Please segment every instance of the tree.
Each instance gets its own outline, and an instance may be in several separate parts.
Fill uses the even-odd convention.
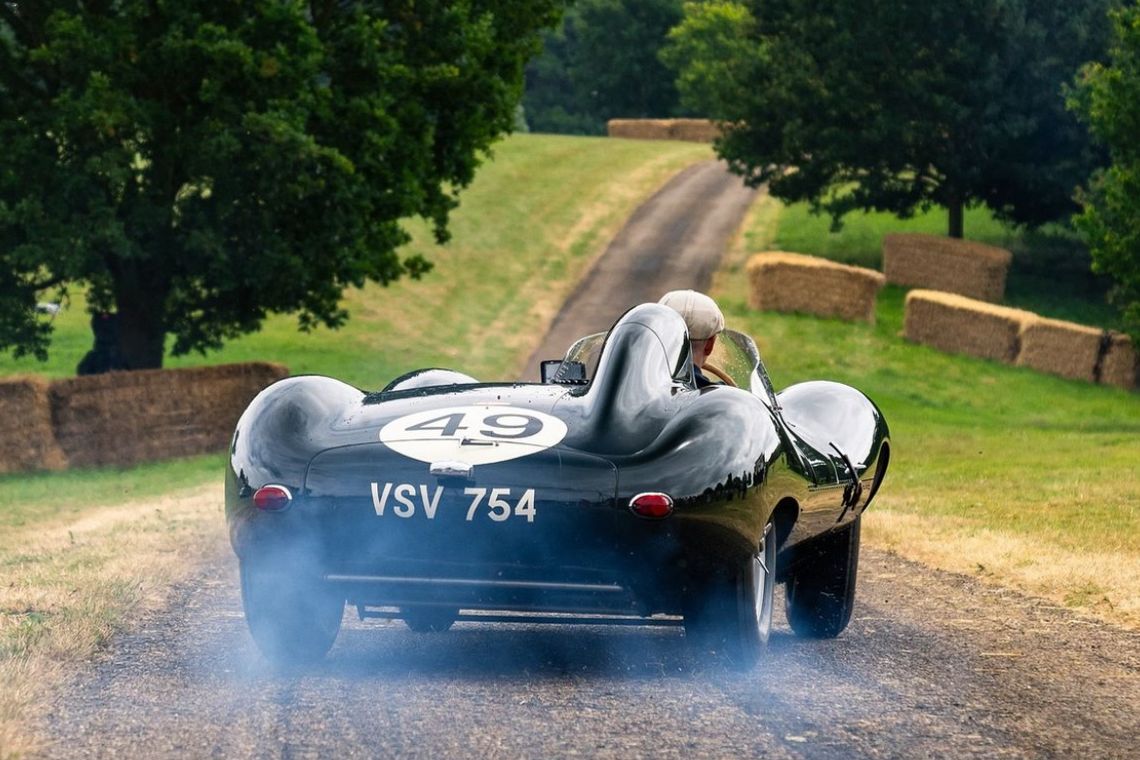
[[[548,33],[543,54],[528,65],[525,104],[531,127],[539,131],[546,131],[598,134],[604,133],[606,120],[613,118],[662,118],[682,114],[672,74],[657,57],[669,30],[682,20],[682,0],[579,0],[567,13],[560,29]]]
[[[418,214],[430,220],[441,243],[458,191],[470,183],[483,152],[514,123],[525,62],[537,52],[540,30],[557,23],[564,0],[404,0],[400,2],[145,0],[24,2],[0,1],[0,252],[0,348],[45,357],[50,327],[34,318],[35,300],[55,289],[83,286],[94,309],[118,311],[121,353],[132,368],[161,367],[166,336],[173,333],[175,354],[218,347],[228,338],[257,329],[269,312],[297,312],[301,327],[341,325],[348,316],[337,304],[344,287],[422,274],[429,264],[420,258],[401,259],[396,249],[408,239],[397,220]]]
[[[949,210],[949,234],[961,237],[963,207],[982,202],[1004,221],[1032,225],[1065,216],[1073,210],[1072,191],[1100,159],[1079,122],[1066,110],[1062,88],[1082,63],[1102,56],[1107,37],[1106,10],[1113,0],[889,0],[755,0],[685,4],[685,19],[672,33],[663,58],[676,70],[683,103],[725,122],[729,127],[717,150],[751,186],[767,182],[773,195],[787,201],[807,200],[837,220],[853,209],[890,211],[903,217],[936,204]]]
[[[1111,157],[1110,166],[1094,175],[1087,191],[1079,195],[1084,211],[1074,220],[1090,246],[1094,271],[1109,275],[1116,283],[1111,297],[1122,309],[1126,323],[1135,338],[1140,339],[1140,7],[1134,4],[1117,11],[1112,16],[1115,36],[1107,64],[1095,63],[1085,67],[1071,99],[1071,106],[1088,121],[1095,136],[1107,146]]]
[[[605,124],[589,113],[587,95],[578,87],[572,71],[580,48],[574,20],[578,9],[572,5],[567,11],[560,26],[545,33],[542,53],[528,63],[525,73],[524,109],[529,129],[539,132],[565,134],[603,134]]]

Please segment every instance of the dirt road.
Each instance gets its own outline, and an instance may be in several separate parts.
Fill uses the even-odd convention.
[[[193,581],[174,591],[168,608],[141,621],[137,630],[117,638],[104,657],[77,673],[45,719],[54,742],[44,756],[137,758],[196,757],[679,757],[865,758],[900,757],[1136,757],[1140,725],[1140,635],[1088,620],[1043,602],[865,549],[856,617],[837,641],[799,641],[779,620],[765,662],[748,676],[729,673],[692,656],[679,629],[459,624],[444,634],[414,634],[398,622],[347,620],[336,646],[322,665],[292,672],[275,672],[260,658],[243,625],[234,561],[226,546],[218,546],[217,557]],[[690,169],[634,217],[649,218],[669,204],[670,233],[623,233],[628,269],[605,259],[569,305],[598,320],[574,323],[554,344],[606,326],[628,303],[652,297],[671,286],[702,286],[720,251],[695,231],[733,204],[747,205],[736,191],[725,200],[715,166]],[[701,240],[681,253],[660,258],[667,242]],[[674,257],[692,264],[674,279],[654,279],[675,265]]]
[[[608,329],[625,310],[640,303],[657,301],[667,290],[685,288],[706,289],[720,259],[756,194],[744,186],[739,178],[728,173],[721,162],[709,161],[693,165],[679,173],[636,211],[567,300],[538,349],[532,354],[523,377],[537,380],[539,362],[544,359],[559,359],[577,338]]]
[[[850,628],[835,641],[803,641],[777,625],[764,663],[748,677],[719,670],[691,657],[680,630],[458,624],[447,634],[414,634],[399,623],[349,619],[326,663],[291,673],[275,672],[260,658],[245,630],[232,559],[225,556],[195,583],[179,590],[169,612],[147,619],[139,632],[122,637],[105,659],[77,676],[66,697],[49,717],[56,740],[51,757],[256,757],[261,758],[370,757],[742,757],[873,758],[891,757],[1134,758],[1140,729],[1140,638],[1035,600],[875,552],[864,552],[859,606]]]

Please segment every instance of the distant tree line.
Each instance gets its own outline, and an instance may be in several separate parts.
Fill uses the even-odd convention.
[[[948,209],[948,234],[962,237],[964,207],[983,203],[1001,220],[1034,226],[1075,212],[1074,190],[1105,158],[1067,106],[1064,91],[1082,64],[1105,58],[1110,0],[839,0],[824,4],[811,0],[687,3],[684,21],[671,32],[664,58],[678,74],[683,103],[732,126],[717,149],[750,184],[767,183],[771,194],[786,201],[807,201],[838,219],[855,209],[886,211],[905,217],[934,205]]]
[[[673,73],[658,57],[670,30],[682,21],[682,0],[579,0],[568,9],[559,27],[545,33],[543,53],[528,63],[523,103],[526,122],[531,131],[591,135],[604,134],[607,120],[614,118],[662,118],[690,113],[681,104]]]

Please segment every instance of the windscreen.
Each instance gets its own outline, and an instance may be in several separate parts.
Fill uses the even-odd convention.
[[[775,393],[754,341],[749,336],[734,330],[728,329],[722,332],[708,361],[725,371],[736,383],[738,387],[750,390],[770,406],[776,406]],[[578,339],[567,352],[563,362],[579,362],[586,367],[587,380],[593,380],[607,333],[600,332]]]
[[[770,406],[775,406],[775,393],[760,357],[759,352],[752,338],[735,330],[724,330],[719,337],[713,351],[709,356],[707,361],[725,372],[736,383],[737,387],[750,390]]]
[[[568,350],[563,360],[563,363],[578,362],[586,367],[586,379],[592,381],[596,371],[604,342],[608,333],[600,332],[583,337],[576,341]]]

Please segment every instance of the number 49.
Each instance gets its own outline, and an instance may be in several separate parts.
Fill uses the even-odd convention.
[[[526,489],[518,501],[513,507],[504,497],[511,497],[510,488],[492,488],[488,494],[488,489],[482,488],[465,488],[464,493],[472,498],[466,517],[466,521],[473,521],[480,506],[486,497],[489,512],[488,516],[493,520],[499,522],[505,521],[513,515],[517,517],[525,517],[528,523],[533,523],[535,515],[535,489]]]

